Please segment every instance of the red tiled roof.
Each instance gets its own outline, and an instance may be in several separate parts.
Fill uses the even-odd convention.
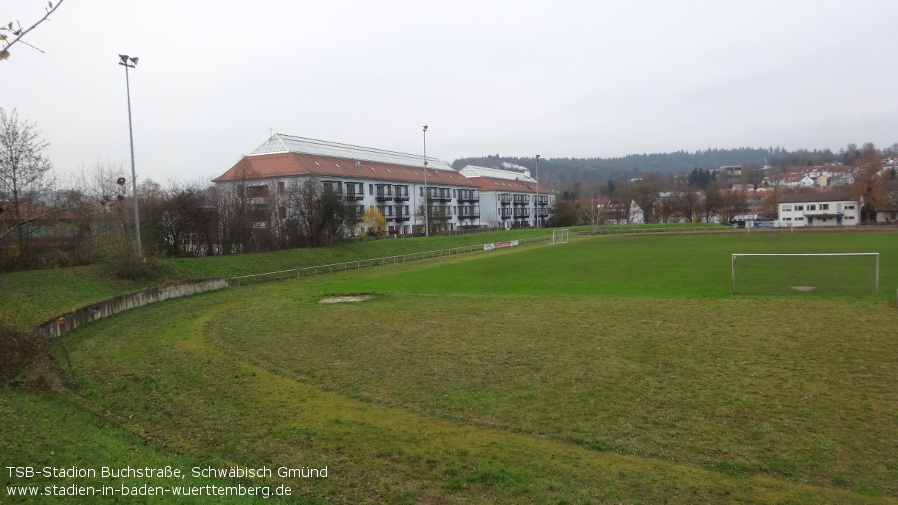
[[[518,180],[488,177],[479,176],[468,179],[479,186],[482,191],[504,191],[526,193],[536,193],[536,184],[532,182]],[[539,190],[540,194],[555,194],[554,190],[539,183]]]
[[[358,179],[379,180],[395,182],[424,183],[424,169],[395,164],[366,161],[299,153],[275,153],[270,154],[246,156],[225,173],[212,181],[219,182],[301,176],[313,176],[323,178]],[[454,170],[441,170],[427,169],[427,184],[472,187],[478,186]]]

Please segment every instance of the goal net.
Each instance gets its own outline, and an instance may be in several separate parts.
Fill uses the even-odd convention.
[[[732,254],[732,277],[731,294],[750,295],[786,295],[791,294],[856,297],[879,296],[879,253],[827,253],[825,254]]]
[[[562,229],[560,230],[553,230],[553,235],[551,240],[550,245],[565,243],[568,243],[569,237],[569,229]]]

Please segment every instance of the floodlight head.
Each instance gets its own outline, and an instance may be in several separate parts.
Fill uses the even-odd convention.
[[[540,158],[540,156],[538,153],[536,156],[536,157],[537,162]]]
[[[428,128],[428,126],[426,125],[423,126],[423,131],[426,132]]]
[[[132,57],[134,58],[130,58],[132,65],[135,66],[137,65],[138,61],[139,58],[137,57]]]
[[[127,64],[129,57],[126,55],[121,55],[121,54],[119,55],[121,62],[122,65]]]

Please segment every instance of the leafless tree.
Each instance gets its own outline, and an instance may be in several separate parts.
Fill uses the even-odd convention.
[[[55,213],[53,209],[42,205],[41,197],[46,197],[53,184],[50,172],[52,165],[44,153],[49,145],[40,138],[40,132],[33,123],[20,121],[15,108],[9,115],[0,107],[0,210],[0,240],[15,231],[19,253],[25,260],[29,261],[31,239],[33,236],[31,224],[45,216]]]
[[[299,182],[295,182],[290,185],[287,198],[288,206],[287,211],[298,239],[298,245],[312,247],[332,245],[339,240],[350,212],[343,195],[336,191],[326,190],[316,178],[310,178]]]
[[[727,189],[721,192],[721,199],[720,214],[723,224],[730,224],[738,215],[747,213],[749,207],[747,199],[744,192]]]
[[[652,174],[647,174],[643,179],[634,183],[634,199],[639,207],[643,210],[644,220],[645,223],[656,222],[655,212],[659,197],[659,180]]]
[[[675,193],[675,198],[678,209],[682,214],[686,221],[691,223],[699,213],[702,201],[702,196],[699,190],[691,186],[685,186],[682,190]]]
[[[854,165],[857,169],[854,185],[852,189],[852,197],[863,201],[862,220],[875,220],[876,210],[882,208],[887,202],[886,182],[883,176],[884,165],[882,156],[872,143],[865,143],[862,149],[858,151],[859,155],[854,161]]]
[[[705,192],[705,197],[702,206],[702,210],[705,222],[711,222],[713,217],[717,216],[723,205],[723,201],[720,189],[716,184],[711,184]]]

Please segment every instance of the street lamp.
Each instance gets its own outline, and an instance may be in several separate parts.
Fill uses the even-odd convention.
[[[426,133],[429,126],[425,125],[423,127],[424,153],[424,158],[423,162],[424,170],[424,190],[425,222],[425,236],[429,238],[429,194],[427,184],[427,166],[428,164],[426,154]]]
[[[534,178],[536,182],[536,199],[534,209],[535,207],[535,219],[536,227],[539,227],[539,211],[538,202],[539,198],[538,175],[538,162],[541,156],[537,154],[536,157],[536,162],[534,174]]]
[[[134,149],[130,95],[130,90],[128,68],[135,68],[138,61],[138,57],[130,57],[127,55],[119,55],[120,60],[119,64],[125,66],[128,109],[129,129],[132,177],[133,203],[135,230],[137,250],[138,256],[142,256],[142,247],[141,242],[137,191],[135,166],[134,159]]]

